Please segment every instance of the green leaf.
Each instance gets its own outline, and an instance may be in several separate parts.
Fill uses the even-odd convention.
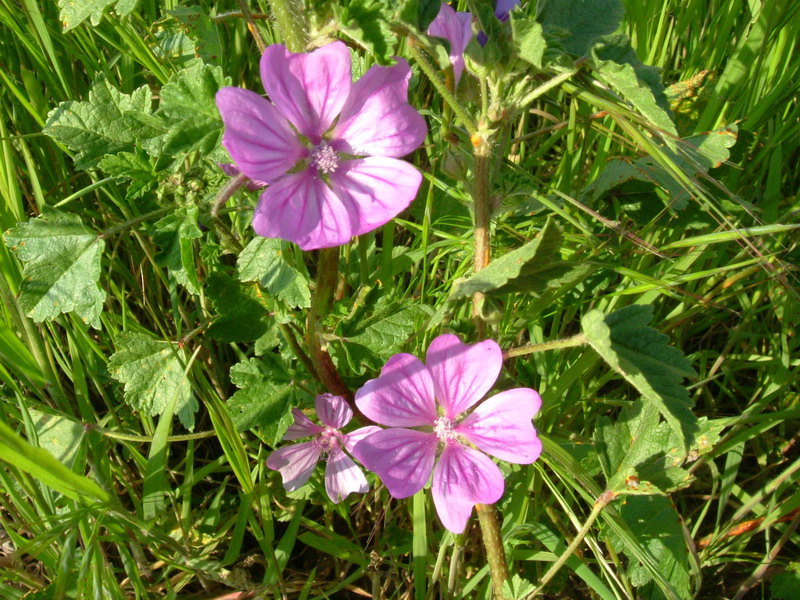
[[[378,0],[353,0],[345,6],[341,6],[334,4],[333,8],[336,20],[339,25],[339,31],[360,45],[373,55],[380,64],[388,64],[391,60],[397,39],[383,15],[387,12],[385,3]]]
[[[116,177],[124,177],[130,180],[126,188],[126,199],[132,200],[140,198],[158,184],[158,177],[155,172],[155,168],[147,156],[138,152],[123,152],[106,156],[99,161],[98,166],[108,175]]]
[[[587,55],[594,41],[599,37],[613,33],[620,25],[624,11],[621,0],[540,0],[538,4],[537,19],[547,31],[558,35],[561,46],[568,52],[577,56]]]
[[[147,134],[147,139],[142,141],[142,145],[147,152],[156,156],[163,154],[171,156],[196,151],[206,154],[211,153],[219,144],[223,129],[223,123],[216,106],[215,95],[223,87],[230,84],[230,79],[224,76],[221,68],[204,64],[199,59],[192,66],[177,73],[169,81],[161,90],[159,108],[156,114],[159,123],[150,122],[151,131]]]
[[[538,296],[550,287],[557,287],[562,278],[570,272],[573,267],[560,259],[560,250],[562,243],[562,233],[554,221],[548,221],[535,239],[495,260],[485,268],[466,279],[457,283],[449,299],[454,300],[471,296],[477,292],[496,295],[501,295],[516,292],[528,292]]]
[[[310,306],[310,293],[308,285],[308,278],[289,264],[284,257],[284,244],[279,239],[256,237],[241,252],[237,261],[238,277],[240,281],[257,281],[272,294],[293,307],[306,308]]]
[[[800,596],[800,563],[795,562],[789,565],[787,570],[774,576],[770,582],[770,587],[771,597],[776,600],[794,600]]]
[[[230,342],[246,342],[255,341],[269,330],[270,314],[256,296],[258,292],[253,285],[242,284],[222,273],[216,272],[209,277],[206,293],[213,303],[218,316],[208,329],[207,334],[217,339]]]
[[[198,408],[198,404],[192,393],[190,382],[184,373],[186,359],[184,350],[172,342],[156,340],[142,333],[122,332],[115,339],[116,352],[109,358],[108,369],[114,378],[124,384],[124,401],[135,409],[152,416],[163,414],[169,403],[176,397],[176,411],[184,427],[191,430],[194,426],[194,414]]]
[[[74,311],[84,321],[96,328],[100,326],[99,316],[107,293],[98,287],[104,241],[97,233],[84,226],[78,216],[53,210],[19,225],[5,233],[5,242],[24,264],[23,277],[19,302],[26,314],[38,322],[55,318],[60,314]]]
[[[152,228],[152,233],[155,243],[161,248],[156,257],[157,264],[167,267],[179,283],[185,287],[191,294],[198,294],[201,286],[197,276],[193,240],[202,237],[202,233],[198,226],[198,207],[181,207],[171,214],[157,221]]]
[[[433,20],[435,19],[440,9],[441,4],[441,0],[400,0],[397,13],[400,20],[412,27],[412,29],[419,33],[425,33]]]
[[[198,57],[208,64],[219,64],[222,58],[223,50],[217,25],[202,7],[196,6],[179,7],[167,12],[175,19],[170,23],[178,25],[172,29],[164,31],[166,35],[161,38],[160,43],[161,49],[168,53],[170,49],[181,48],[183,53],[176,58],[188,60],[193,60]]]
[[[547,48],[547,42],[544,36],[544,32],[542,24],[535,20],[528,17],[520,11],[511,11],[510,18],[513,40],[517,55],[522,59],[539,69],[543,68],[544,55]]]
[[[66,32],[75,27],[87,19],[91,20],[91,25],[96,26],[100,23],[105,11],[113,4],[116,17],[123,17],[131,13],[138,4],[138,0],[57,0],[60,11],[59,16]]]
[[[679,516],[670,500],[663,496],[636,496],[627,498],[618,509],[621,516],[635,536],[653,558],[658,570],[674,588],[680,598],[691,598],[688,565],[688,552]],[[633,559],[629,568],[630,582],[639,589],[637,597],[643,600],[662,600],[668,598],[653,580],[653,574],[643,565]]]
[[[61,103],[49,113],[43,132],[76,153],[74,157],[76,169],[87,169],[95,166],[103,156],[125,151],[132,152],[137,138],[135,128],[131,127],[131,116],[145,117],[151,113],[151,93],[148,86],[142,86],[129,95],[123,94],[110,84],[103,75],[99,75],[95,80],[89,93],[88,101],[69,101]]]
[[[619,494],[663,494],[687,487],[693,480],[690,474],[681,467],[687,457],[682,438],[671,429],[666,422],[660,422],[658,411],[653,407],[643,407],[638,403],[623,410],[615,424],[607,418],[601,417],[595,430],[598,454],[607,482],[606,488]]]
[[[238,363],[232,367],[230,373],[231,381],[240,389],[227,400],[227,409],[238,432],[260,427],[266,438],[276,444],[292,421],[291,410],[295,396],[296,387],[288,367],[279,356],[269,354],[259,359],[254,358]]]
[[[73,472],[58,460],[46,449],[33,446],[13,431],[4,421],[0,420],[0,459],[19,469],[28,473],[48,486],[70,498],[77,500],[89,498],[102,502],[108,502],[111,497],[96,483],[87,477]]]
[[[667,345],[668,337],[646,325],[652,320],[652,306],[631,305],[608,315],[593,309],[582,318],[582,329],[590,344],[606,362],[640,392],[644,401],[650,404],[660,412],[680,439],[684,450],[692,444],[697,430],[697,419],[691,410],[692,402],[688,392],[682,384],[683,378],[696,376],[690,363],[678,349]]]
[[[64,465],[71,469],[75,457],[77,453],[85,431],[81,423],[62,415],[58,415],[30,409],[29,414],[36,432],[39,447],[46,449]]]
[[[677,132],[661,78],[659,69],[646,65],[639,60],[626,35],[611,35],[599,40],[591,50],[592,62],[595,68],[595,74],[627,100],[646,118],[658,128],[673,136],[677,136]]]

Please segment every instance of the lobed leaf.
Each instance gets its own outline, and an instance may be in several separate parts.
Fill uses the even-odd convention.
[[[595,40],[599,37],[613,33],[620,25],[624,11],[621,0],[540,0],[537,9],[537,19],[548,32],[556,34],[562,47],[568,52],[577,56],[587,55]]]
[[[238,277],[240,281],[257,281],[272,294],[293,307],[306,308],[310,306],[310,299],[309,282],[305,275],[290,265],[283,256],[284,246],[280,239],[256,237],[242,251],[237,260]]]
[[[139,0],[57,0],[60,11],[59,16],[62,22],[65,32],[75,27],[87,19],[90,19],[92,26],[100,24],[106,10],[113,4],[116,16],[121,17],[128,15],[136,8]]]
[[[124,401],[134,408],[151,416],[162,415],[171,401],[176,398],[175,409],[182,424],[188,429],[194,429],[194,414],[199,406],[193,395],[190,382],[184,372],[186,356],[184,350],[172,342],[156,340],[145,334],[130,332],[122,332],[115,339],[116,352],[109,358],[108,369],[114,378],[124,384]]]
[[[643,400],[653,406],[661,413],[680,440],[684,450],[691,445],[698,427],[697,419],[691,410],[692,402],[688,392],[682,384],[683,377],[693,377],[695,373],[690,363],[679,350],[666,344],[668,337],[648,326],[652,318],[652,306],[631,305],[608,315],[593,309],[582,318],[582,329],[590,344],[610,366],[636,388],[642,395]]]
[[[5,233],[5,242],[13,250],[24,265],[19,302],[26,314],[37,322],[54,319],[61,313],[75,312],[81,319],[96,328],[100,327],[99,317],[107,294],[98,285],[104,241],[97,233],[84,226],[79,216],[52,210],[25,223],[21,223]]]
[[[269,328],[270,317],[269,313],[262,303],[255,296],[257,292],[252,285],[245,285],[220,272],[216,272],[209,276],[206,293],[213,303],[218,316],[207,330],[207,334],[217,339],[230,342],[247,342],[254,341],[266,333]]]

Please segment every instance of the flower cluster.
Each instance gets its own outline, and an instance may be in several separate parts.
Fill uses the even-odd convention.
[[[421,182],[421,175],[412,165],[398,159],[419,147],[428,132],[423,118],[407,101],[410,66],[400,58],[393,67],[372,66],[359,81],[351,82],[351,54],[343,42],[334,42],[309,53],[291,53],[281,44],[266,48],[260,63],[262,81],[270,100],[248,90],[228,86],[217,93],[216,102],[225,126],[223,142],[238,170],[255,182],[266,184],[254,213],[253,226],[258,235],[292,240],[305,250],[341,245],[388,222],[412,202]]]
[[[432,477],[432,496],[443,526],[456,533],[463,532],[475,503],[495,503],[504,492],[504,480],[500,470],[487,454],[511,463],[528,464],[538,459],[542,446],[531,421],[542,404],[539,395],[532,389],[518,388],[502,392],[483,400],[496,381],[502,367],[502,352],[494,341],[488,340],[472,345],[463,344],[455,335],[445,334],[436,338],[428,349],[425,362],[410,354],[397,354],[388,361],[377,378],[367,382],[356,394],[356,404],[366,417],[389,428],[366,427],[344,435],[339,430],[351,419],[352,413],[341,398],[324,394],[317,399],[318,416],[327,427],[315,426],[299,411],[295,411],[295,422],[284,439],[313,436],[314,440],[275,451],[268,460],[269,467],[280,471],[287,490],[294,490],[306,482],[323,452],[327,452],[326,487],[332,500],[337,502],[351,492],[364,492],[367,488],[363,474],[341,448],[346,449],[368,469],[377,474],[394,498],[406,498],[421,490]]]

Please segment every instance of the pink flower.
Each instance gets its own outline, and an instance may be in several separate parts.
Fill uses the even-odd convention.
[[[223,142],[239,169],[251,179],[268,183],[254,214],[253,227],[259,235],[294,241],[305,250],[336,246],[384,224],[407,207],[416,195],[422,176],[412,165],[396,159],[415,150],[426,137],[425,119],[406,101],[411,70],[402,58],[392,67],[373,66],[357,83],[351,81],[351,56],[343,42],[333,42],[312,52],[297,54],[287,51],[283,45],[272,45],[265,50],[260,63],[263,84],[270,101],[248,90],[228,86],[217,93],[216,101],[225,125]]]
[[[457,12],[450,6],[443,3],[437,16],[431,23],[427,32],[431,36],[444,38],[450,43],[450,59],[454,74],[454,87],[457,88],[465,64],[463,54],[473,36],[471,24],[472,16],[469,12]]]
[[[424,487],[433,472],[432,495],[439,517],[446,528],[455,533],[463,532],[475,503],[495,503],[504,492],[504,480],[499,468],[490,458],[470,445],[502,460],[522,464],[533,463],[541,453],[541,444],[531,421],[542,403],[537,391],[524,387],[501,392],[485,400],[464,418],[463,414],[483,398],[495,382],[502,367],[502,353],[495,341],[489,340],[466,346],[453,334],[437,336],[428,349],[425,364],[411,354],[397,354],[388,361],[378,378],[367,382],[356,394],[356,404],[365,416],[380,424],[392,426],[364,437],[354,448],[353,455],[378,475],[394,498],[409,497]]]
[[[299,410],[293,408],[294,424],[289,427],[283,439],[292,440],[313,436],[311,441],[286,446],[273,452],[267,459],[267,467],[280,472],[284,487],[288,491],[296,491],[307,482],[321,457],[326,460],[325,486],[328,495],[334,503],[338,503],[352,493],[364,493],[370,488],[361,470],[344,451],[352,452],[352,446],[366,436],[381,429],[373,426],[365,427],[348,434],[338,431],[352,419],[352,411],[343,398],[329,394],[317,395],[315,400],[316,414],[325,426],[316,425]]]

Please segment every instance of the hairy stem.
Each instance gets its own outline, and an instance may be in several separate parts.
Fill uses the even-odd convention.
[[[506,600],[507,596],[504,591],[504,584],[508,577],[508,571],[496,509],[494,505],[478,504],[476,506],[488,563],[491,575],[494,597],[498,600]]]
[[[308,43],[308,27],[304,9],[304,4],[303,0],[268,0],[278,28],[288,50],[292,52],[304,52]]]
[[[588,342],[583,333],[568,338],[537,344],[533,344],[507,350],[503,352],[503,358],[508,359],[544,351],[567,348],[584,345]]]
[[[321,321],[330,311],[332,307],[339,274],[339,247],[321,249],[319,253],[316,284],[306,322],[306,343],[309,353],[309,358],[320,381],[328,392],[345,397],[352,406],[352,395],[341,379],[327,351],[323,346],[322,327]]]
[[[474,267],[476,272],[486,267],[490,261],[490,228],[491,212],[489,154],[489,141],[479,133],[473,136],[475,168],[475,185],[473,193],[475,226],[474,233]],[[483,294],[478,292],[473,297],[473,315],[478,331],[478,337],[482,339],[486,337],[486,324],[482,316]]]
[[[537,588],[530,594],[523,599],[528,600],[537,596],[564,565],[585,538],[594,522],[603,510],[617,495],[611,491],[605,491],[599,496],[595,502],[591,512],[586,521],[568,547],[554,563],[541,579]]]
[[[430,81],[441,95],[470,133],[473,134],[477,129],[477,124],[470,114],[466,111],[434,67],[423,53],[418,49],[413,40],[409,39],[407,46],[409,52]]]

